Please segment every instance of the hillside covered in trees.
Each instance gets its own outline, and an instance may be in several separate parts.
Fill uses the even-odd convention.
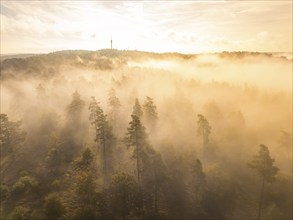
[[[281,220],[292,220],[292,58],[266,53],[243,52],[187,55],[174,53],[159,54],[135,51],[102,50],[98,51],[63,51],[23,58],[1,59],[1,132],[0,136],[1,158],[1,208],[0,219],[27,220],[157,220],[229,220],[250,220],[254,219]]]

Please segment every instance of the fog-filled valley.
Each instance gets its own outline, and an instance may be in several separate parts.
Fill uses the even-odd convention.
[[[277,219],[292,219],[292,55],[249,52],[228,52],[190,55],[175,53],[152,53],[136,51],[108,50],[94,51],[63,51],[20,58],[1,59],[1,219],[124,219],[169,219],[173,220],[214,219]]]

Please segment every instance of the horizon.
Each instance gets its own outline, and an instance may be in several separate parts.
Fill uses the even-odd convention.
[[[71,51],[75,52],[79,51],[92,52],[96,52],[106,50],[110,50],[122,52],[126,51],[131,52],[141,52],[145,53],[164,54],[173,54],[190,55],[211,54],[230,53],[252,53],[271,54],[282,53],[289,54],[293,54],[293,51],[289,52],[283,51],[245,51],[246,50],[240,51],[223,51],[211,52],[187,53],[183,53],[175,51],[168,51],[156,52],[150,51],[136,50],[118,49],[112,48],[114,49],[106,48],[100,48],[102,49],[95,50],[77,49],[59,50],[46,52],[40,53],[1,53],[0,56],[5,56],[24,55],[45,55],[53,53],[65,52],[69,52]]]
[[[263,53],[292,53],[292,1],[260,1],[256,2],[220,1],[190,1],[178,2],[170,1],[166,2],[138,1],[89,1],[83,2],[53,1],[32,1],[28,2],[14,1],[1,1],[1,54],[43,54],[66,50],[88,50],[93,51],[110,48],[110,40],[113,39],[113,49],[122,50],[132,50],[159,53],[173,53],[190,54],[247,51],[253,51]],[[275,15],[272,19],[271,14]]]

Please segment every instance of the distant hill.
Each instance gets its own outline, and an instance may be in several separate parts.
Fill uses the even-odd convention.
[[[227,52],[207,54],[191,54],[169,53],[155,53],[151,52],[120,50],[104,49],[102,50],[93,51],[81,50],[73,50],[59,51],[46,54],[25,54],[5,55],[1,56],[1,65],[0,67],[2,79],[12,76],[19,75],[27,76],[50,77],[61,72],[64,67],[69,68],[87,69],[107,71],[120,68],[125,65],[127,65],[129,61],[139,62],[149,60],[171,60],[178,59],[186,61],[190,59],[195,60],[202,56],[209,55],[216,56],[221,59],[238,60],[241,62],[242,59],[249,58],[258,58],[275,59],[285,61],[292,60],[292,55],[283,53],[271,53],[249,52]]]
[[[6,59],[19,58],[25,58],[37,55],[38,54],[3,54],[5,55],[0,55],[0,60],[2,61]]]

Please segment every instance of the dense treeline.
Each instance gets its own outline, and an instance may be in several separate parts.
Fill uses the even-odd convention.
[[[243,89],[237,86],[214,82],[210,84],[175,76],[160,70],[154,73],[147,69],[134,67],[135,74],[130,69],[122,70],[128,74],[118,77],[115,71],[112,76],[108,71],[102,78],[86,80],[87,74],[71,75],[66,78],[51,76],[40,81],[25,81],[14,79],[3,81],[4,89],[10,94],[5,99],[9,101],[7,112],[1,112],[1,133],[0,137],[1,151],[1,219],[65,219],[82,220],[109,219],[152,219],[188,220],[199,219],[292,219],[292,176],[291,159],[292,135],[288,127],[291,114],[286,111],[278,115],[279,109],[288,105],[288,93],[266,93],[246,85]],[[271,109],[269,113],[257,110],[258,107]],[[158,87],[151,83],[159,79],[160,83]],[[25,83],[33,84],[33,90]],[[213,94],[217,102],[210,100]],[[17,94],[22,94],[23,101]],[[165,96],[171,92],[172,96]]]

